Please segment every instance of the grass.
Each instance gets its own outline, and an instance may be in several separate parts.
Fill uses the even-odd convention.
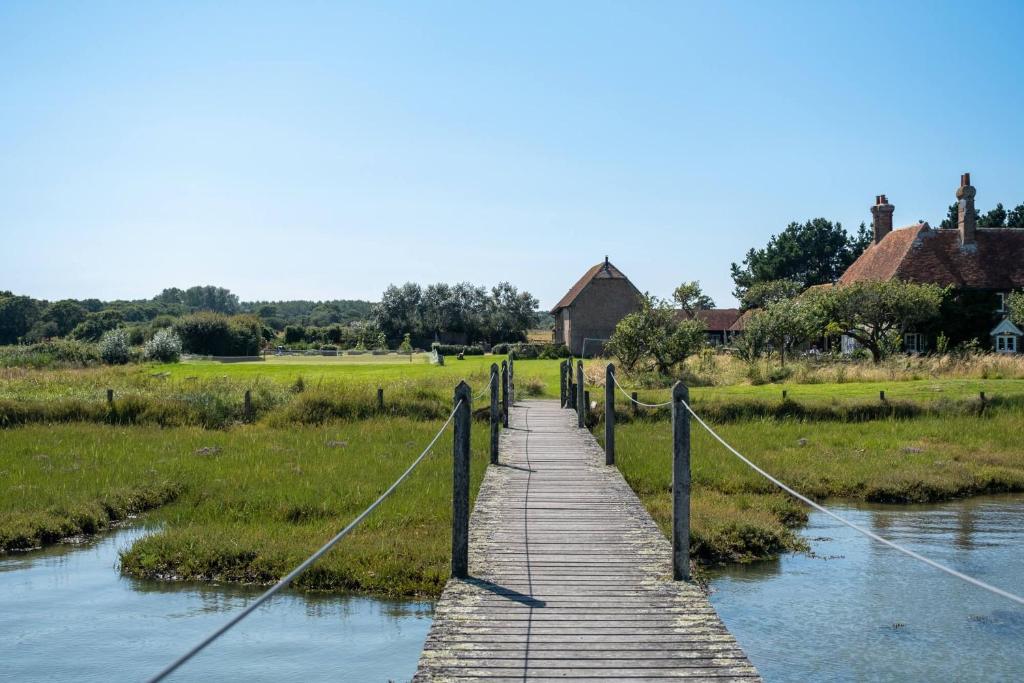
[[[136,542],[122,557],[122,572],[133,576],[168,579],[270,583],[291,569],[372,502],[411,462],[438,429],[440,423],[390,417],[316,427],[273,428],[250,426],[221,431],[92,425],[32,426],[6,431],[0,457],[0,548],[29,548],[65,536],[99,530],[147,508],[146,521],[158,531]],[[451,475],[451,429],[414,473],[364,524],[296,582],[299,589],[343,589],[391,595],[438,595],[449,574]],[[474,497],[485,467],[487,431],[478,421],[472,433],[472,489]]]
[[[0,427],[37,423],[83,422],[224,428],[244,420],[243,397],[246,390],[252,391],[254,419],[271,424],[319,424],[329,419],[397,415],[432,420],[448,414],[455,385],[464,378],[477,394],[488,384],[491,364],[504,358],[490,356],[451,360],[443,367],[423,363],[347,363],[328,358],[314,364],[292,362],[292,357],[271,357],[268,361],[225,364],[201,361],[176,364],[55,370],[0,369]],[[558,396],[557,361],[522,361],[515,363],[518,395]],[[377,408],[377,388],[384,389],[385,409]],[[106,389],[114,389],[115,405],[106,404]]]
[[[1024,459],[1017,430],[1024,411],[1008,410],[988,417],[924,418],[913,420],[877,420],[866,424],[806,423],[790,420],[754,420],[721,426],[718,433],[753,461],[802,493],[818,500],[836,498],[889,503],[922,503],[988,493],[1024,491]],[[767,557],[802,546],[793,529],[806,519],[805,510],[735,458],[694,423],[692,455],[693,505],[691,543],[696,556],[706,562],[743,561]],[[671,523],[671,430],[666,423],[635,422],[616,427],[617,465],[666,533]]]

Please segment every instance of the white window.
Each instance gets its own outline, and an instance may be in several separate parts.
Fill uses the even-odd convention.
[[[996,336],[996,351],[1000,353],[1016,353],[1017,349],[1017,339],[1016,335],[1008,334],[1000,334]]]
[[[917,333],[906,333],[904,336],[904,342],[905,350],[909,353],[920,353],[924,352],[925,339],[923,334]]]
[[[997,312],[1002,313],[1006,313],[1006,294],[1002,292],[997,293],[998,301],[998,305]]]

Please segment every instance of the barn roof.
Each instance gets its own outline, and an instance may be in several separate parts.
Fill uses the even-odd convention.
[[[895,279],[914,282],[980,289],[1008,290],[1024,286],[1024,230],[1008,228],[977,228],[974,242],[965,248],[961,247],[959,230],[931,229],[927,222],[916,225],[891,231],[877,244],[871,245],[846,271],[839,280],[840,285],[861,281],[881,281]]]
[[[696,311],[694,317],[704,322],[707,330],[712,332],[721,331],[727,331],[737,320],[740,316],[740,310],[735,308],[719,309],[705,309]],[[682,319],[688,319],[691,317],[687,312],[680,310],[678,315]]]
[[[623,280],[639,294],[639,291],[620,270],[610,263],[607,256],[604,261],[590,268],[570,289],[555,306],[550,312],[555,315],[560,309],[570,306],[591,281],[598,279],[618,279]]]

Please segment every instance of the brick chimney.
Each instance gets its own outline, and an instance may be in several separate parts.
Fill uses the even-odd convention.
[[[876,204],[871,207],[874,240],[874,244],[881,242],[884,237],[892,231],[894,206],[889,203],[885,195],[878,195],[876,198]]]
[[[964,173],[961,177],[961,182],[956,194],[958,201],[958,229],[962,249],[976,249],[975,241],[976,223],[974,201],[977,189],[970,184],[970,173]]]

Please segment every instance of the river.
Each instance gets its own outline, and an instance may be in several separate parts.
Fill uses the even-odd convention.
[[[1020,680],[1024,666],[1024,607],[971,586],[870,540],[821,513],[813,513],[803,533],[811,542],[812,554],[788,554],[777,561],[730,567],[712,574],[712,602],[766,681],[987,681]],[[999,496],[922,506],[829,506],[833,511],[860,525],[957,570],[1014,593],[1024,596],[1024,496]]]
[[[848,681],[1019,680],[1024,666],[1024,609],[866,539],[824,515],[813,514],[803,533],[810,541],[813,553],[787,555],[777,561],[731,567],[712,573],[713,603],[766,681]],[[219,585],[171,584],[130,579],[117,573],[117,552],[147,531],[143,527],[125,528],[86,543],[0,556],[0,681],[137,681],[150,676],[254,598],[258,590]],[[431,620],[431,603],[284,592],[185,666],[178,680],[316,681],[407,681],[414,671]],[[1022,595],[1024,587],[1024,496],[980,498],[926,506],[833,506],[838,514],[963,572]]]

